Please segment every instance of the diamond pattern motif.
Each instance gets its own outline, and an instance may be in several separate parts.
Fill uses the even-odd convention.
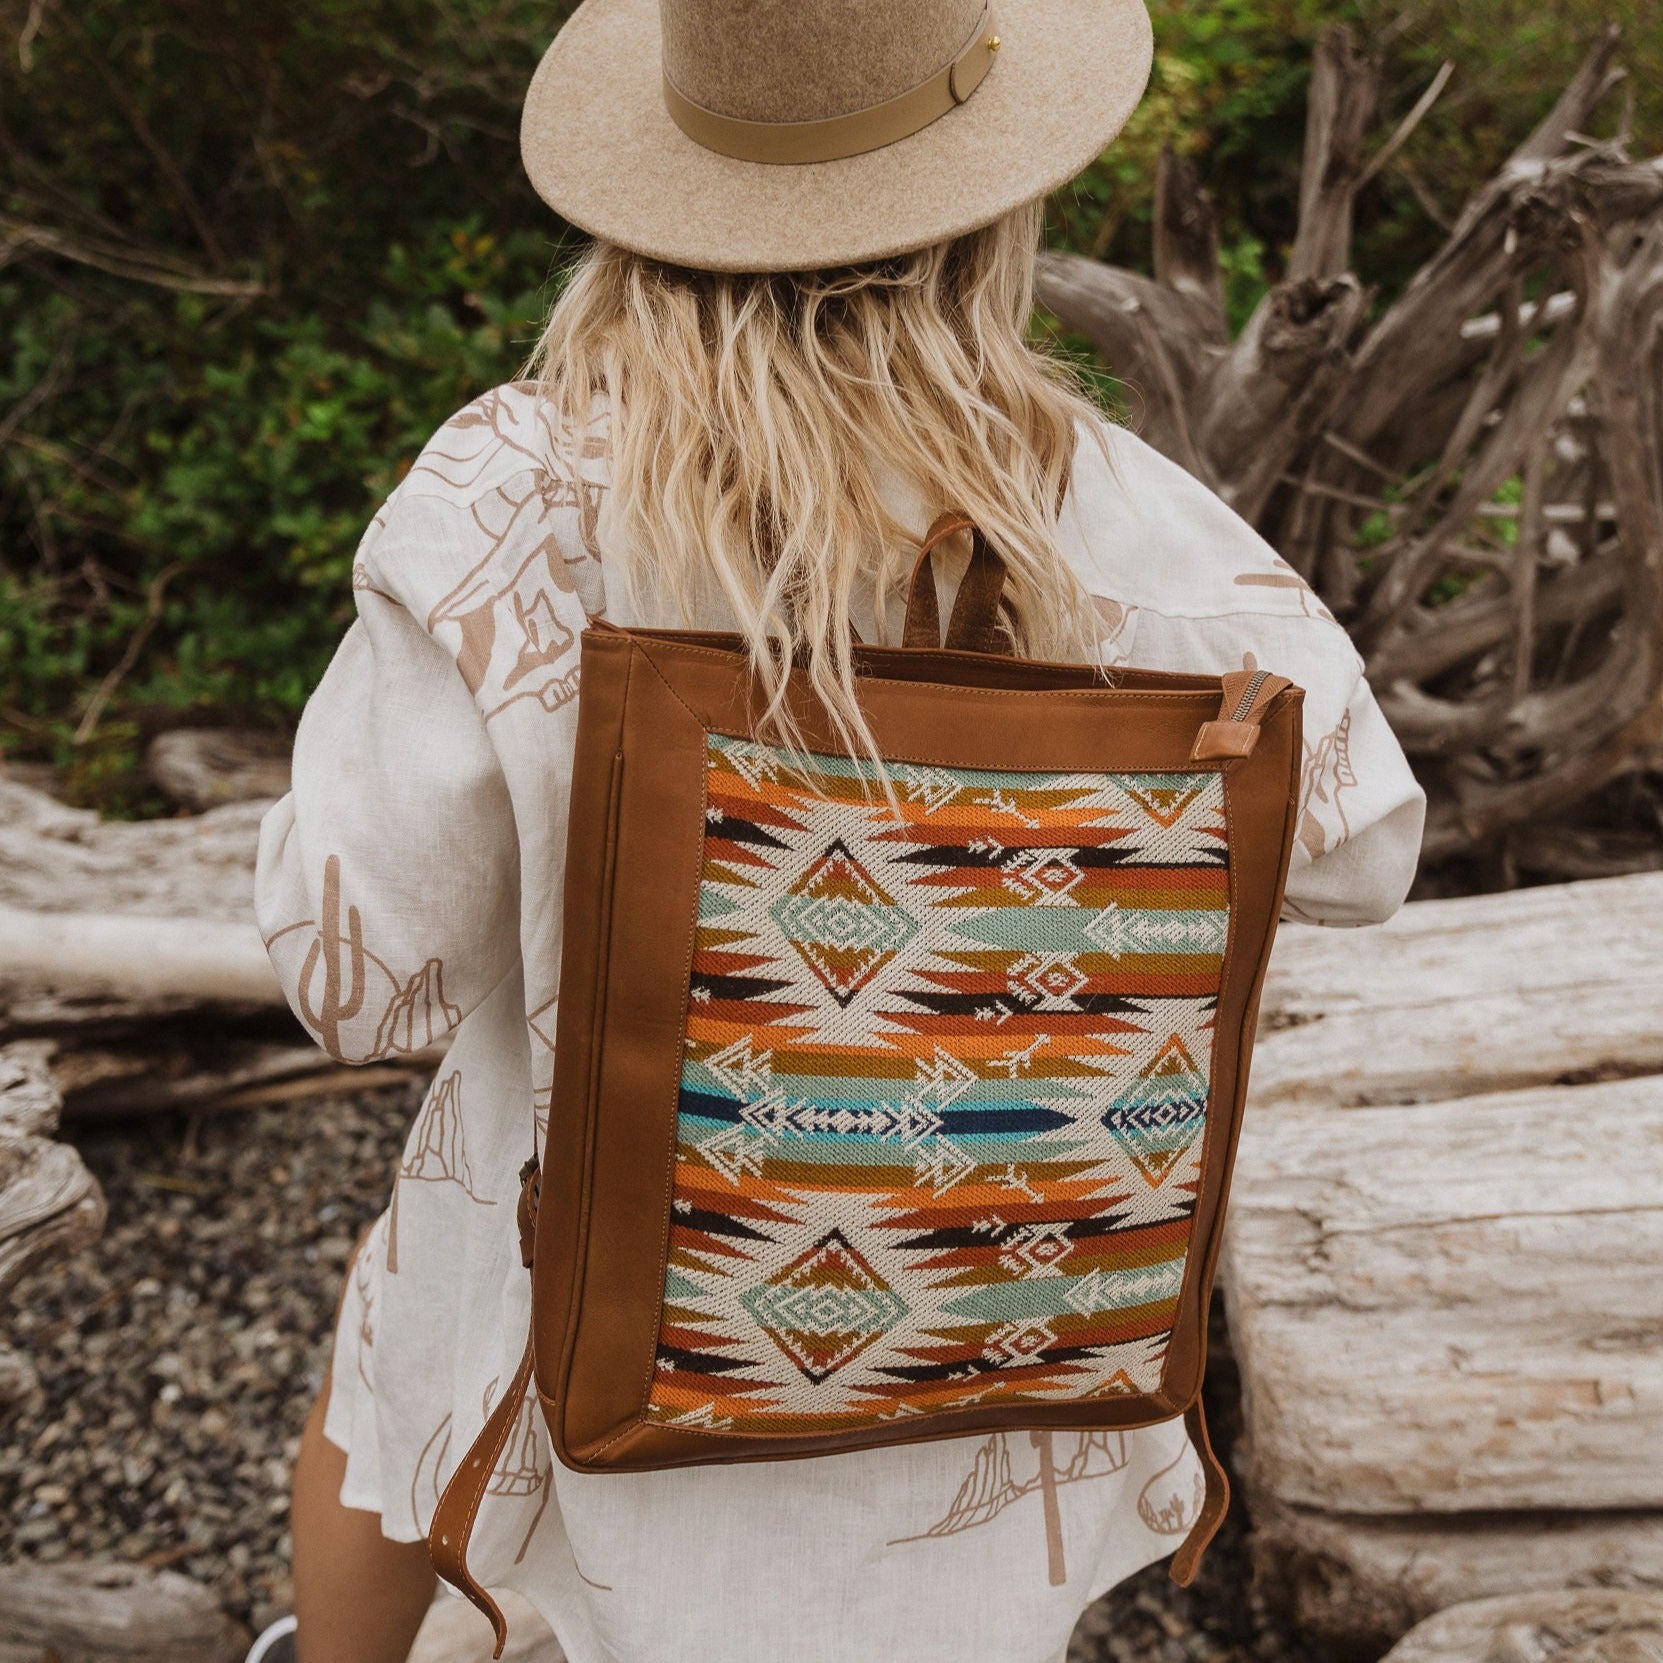
[[[905,1315],[906,1304],[836,1228],[793,1263],[746,1294],[742,1302],[764,1331],[811,1383],[820,1384],[849,1363]]]
[[[1129,1092],[1103,1115],[1102,1124],[1116,1137],[1148,1184],[1158,1187],[1195,1144],[1203,1130],[1207,1086],[1179,1035],[1173,1034]]]
[[[918,925],[871,876],[840,839],[832,844],[771,911],[787,940],[835,1000],[846,1007],[918,932]]]

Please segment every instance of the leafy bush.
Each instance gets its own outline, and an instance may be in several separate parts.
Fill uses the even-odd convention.
[[[512,0],[362,4],[357,0],[304,0],[285,6],[50,0],[0,7],[21,63],[0,82],[0,237],[36,239],[32,257],[0,270],[0,722],[5,747],[59,763],[77,794],[118,808],[145,809],[136,742],[154,729],[203,716],[277,725],[293,720],[350,616],[349,563],[361,528],[439,420],[517,366],[533,337],[559,227],[524,185],[515,157],[513,108],[552,21],[548,7]]]
[[[333,319],[322,311],[259,307],[228,320],[197,294],[133,301],[110,318],[116,327],[88,327],[63,294],[30,306],[21,280],[0,281],[0,311],[11,333],[6,401],[23,401],[73,352],[73,374],[52,400],[53,433],[15,438],[3,529],[6,549],[33,553],[0,565],[0,703],[13,741],[64,766],[79,794],[137,808],[136,737],[200,713],[256,723],[288,722],[299,710],[351,615],[350,566],[354,547],[373,506],[391,490],[439,419],[506,374],[524,354],[541,303],[534,284],[548,257],[543,238],[521,231],[502,243],[473,224],[430,232],[426,247],[385,249],[358,306]],[[101,692],[116,665],[122,679]]]
[[[137,761],[143,737],[165,726],[205,719],[290,724],[349,618],[348,566],[362,526],[438,422],[481,389],[512,374],[532,341],[564,233],[523,182],[516,145],[518,103],[541,48],[569,6],[511,0],[0,0],[7,63],[0,70],[0,748],[58,764],[80,797],[122,812],[150,811]],[[1359,243],[1369,270],[1401,283],[1437,239],[1437,225],[1541,112],[1610,8],[1593,0],[1488,0],[1411,14],[1338,0],[1155,0],[1158,57],[1149,97],[1121,141],[1052,207],[1052,240],[1134,264],[1146,257],[1149,178],[1162,143],[1194,155],[1219,204],[1232,312],[1241,317],[1276,274],[1293,228],[1310,41],[1336,16],[1391,31],[1388,121],[1402,115],[1446,54],[1458,69],[1440,106],[1362,201]],[[1663,44],[1641,24],[1642,0],[1618,0],[1628,10],[1643,132],[1658,127]]]

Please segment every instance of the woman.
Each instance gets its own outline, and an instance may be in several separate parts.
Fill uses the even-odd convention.
[[[851,635],[896,639],[896,588],[929,521],[949,505],[977,520],[1010,564],[1014,635],[1022,653],[1221,673],[1256,659],[1305,686],[1308,761],[1287,914],[1332,925],[1376,922],[1398,906],[1414,870],[1424,800],[1373,700],[1347,635],[1273,551],[1194,479],[1103,419],[1025,342],[1042,197],[1101,152],[1141,92],[1151,47],[1140,0],[965,0],[587,0],[548,53],[526,105],[524,156],[543,196],[598,240],[569,277],[526,381],[489,392],[442,427],[367,532],[353,573],[359,616],[308,708],[295,747],[294,790],[265,823],[256,896],[262,931],[296,1011],[333,1055],[360,1063],[454,1037],[408,1142],[389,1207],[361,1246],[344,1290],[330,1377],[306,1430],[294,1481],[294,1562],[300,1663],[393,1663],[404,1656],[433,1590],[421,1541],[441,1487],[513,1371],[528,1312],[513,1223],[519,1167],[541,1137],[553,1073],[564,833],[577,705],[578,638],[589,618],[741,629],[765,681],[794,658],[857,748],[864,735],[850,680]],[[573,1663],[857,1663],[1045,1663],[1062,1657],[1077,1614],[1095,1595],[1178,1544],[1198,1505],[1198,1465],[1179,1422],[1110,1437],[1004,1435],[787,1463],[587,1477],[557,1467],[532,1403],[480,1516],[470,1558],[484,1581],[516,1589],[549,1619]]]

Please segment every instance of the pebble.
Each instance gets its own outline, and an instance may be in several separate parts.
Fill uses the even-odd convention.
[[[287,1460],[323,1377],[340,1277],[356,1236],[385,1205],[403,1136],[419,1104],[419,1093],[397,1090],[197,1118],[172,1115],[67,1129],[105,1190],[110,1218],[101,1244],[71,1262],[46,1267],[20,1283],[7,1303],[8,1339],[35,1362],[43,1388],[0,1433],[0,1559],[109,1558],[133,1563],[155,1555],[215,1589],[229,1613],[245,1624],[287,1607]],[[329,1149],[329,1159],[299,1159],[296,1146]]]

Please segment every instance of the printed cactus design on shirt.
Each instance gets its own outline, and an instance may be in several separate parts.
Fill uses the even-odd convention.
[[[1117,1431],[1062,1433],[1041,1430],[1025,1433],[994,1432],[977,1444],[970,1469],[944,1515],[921,1533],[891,1539],[888,1545],[896,1546],[946,1537],[986,1525],[1012,1505],[1036,1493],[1040,1498],[1046,1546],[1048,1580],[1056,1587],[1068,1579],[1058,1490],[1072,1484],[1121,1474],[1129,1461],[1125,1433]],[[1029,1455],[1034,1463],[1026,1470]]]
[[[341,860],[333,853],[325,859],[319,919],[303,919],[276,932],[266,943],[268,950],[299,930],[312,932],[295,984],[295,999],[301,1015],[327,1051],[347,1062],[361,1063],[424,1050],[461,1021],[461,1010],[444,996],[442,959],[430,956],[413,973],[401,973],[366,945],[366,926],[358,905],[343,904]]]

